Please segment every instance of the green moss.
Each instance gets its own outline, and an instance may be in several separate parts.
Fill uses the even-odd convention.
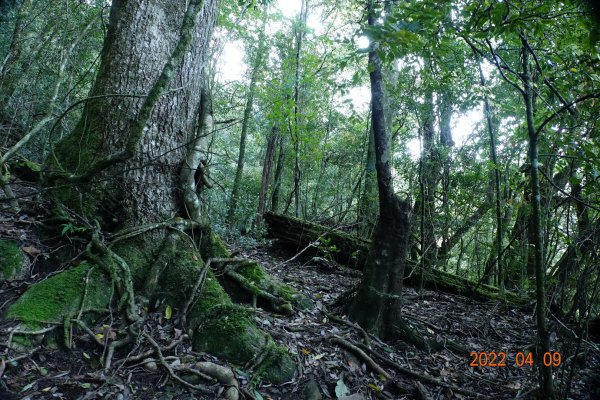
[[[93,164],[106,155],[102,134],[104,114],[99,106],[102,100],[87,102],[84,111],[84,115],[72,131],[61,139],[54,147],[52,154],[46,161],[45,170],[58,171],[79,175],[85,173]],[[108,192],[104,188],[88,186],[84,189],[71,185],[58,185],[59,187],[50,192],[55,202],[76,210],[85,215],[98,218],[98,205],[103,202]]]
[[[29,263],[27,258],[20,248],[19,244],[15,242],[7,240],[0,240],[0,282],[24,278],[28,272]]]
[[[193,346],[196,351],[203,351],[221,358],[224,358],[238,365],[243,365],[254,359],[254,357],[260,354],[267,342],[267,336],[257,328],[249,317],[248,311],[232,304],[231,305],[219,308],[217,313],[204,321],[197,330],[194,335]]]
[[[83,309],[84,312],[89,310],[106,308],[110,301],[112,296],[111,284],[99,268],[93,268],[89,263],[84,263],[79,266],[60,273],[31,286],[8,310],[7,317],[28,323],[62,323],[66,317]],[[85,293],[85,303],[81,304]]]
[[[225,243],[219,236],[212,232],[208,232],[202,241],[200,250],[203,258],[207,260],[211,258],[228,258],[230,255]]]
[[[150,248],[140,239],[133,239],[120,242],[113,246],[112,250],[126,261],[131,271],[134,287],[141,287],[147,275],[147,266],[153,259],[154,254],[143,249]]]
[[[192,345],[195,350],[205,352],[242,366],[259,358],[272,340],[255,325],[250,312],[234,304],[219,282],[212,270],[207,270],[201,292],[195,295],[194,302],[187,315],[187,327],[192,333]],[[204,266],[204,262],[187,241],[174,236],[166,240],[154,262],[162,265],[162,261],[168,261],[166,268],[157,268],[161,272],[153,296],[162,299],[177,310],[190,298],[192,290]],[[279,379],[290,380],[295,370],[295,365],[284,348],[274,347],[278,349],[270,359],[264,374],[267,380],[272,375]],[[130,249],[128,254],[124,255],[122,246],[114,249],[129,262],[137,263],[145,259],[144,252]],[[226,250],[223,243],[217,236],[211,235],[210,243],[215,243],[216,250],[205,249],[214,256],[223,255],[218,253]],[[148,271],[153,269],[153,260],[149,260],[143,270]],[[253,271],[261,277],[265,271]]]
[[[272,345],[270,349],[270,354],[267,360],[265,361],[263,371],[265,379],[275,384],[280,384],[291,380],[297,370],[297,366],[288,354],[287,350],[282,346],[276,345]]]
[[[262,290],[272,294],[290,303],[295,307],[302,310],[305,310],[312,307],[313,303],[309,298],[298,292],[291,287],[279,281],[266,273],[266,272],[260,264],[256,262],[248,262],[237,268],[236,272],[243,276]]]
[[[172,255],[165,257],[161,255],[161,260],[168,260],[169,264],[163,272],[158,282],[158,287],[155,292],[154,295],[166,298],[173,304],[182,304],[187,300],[204,264],[202,260],[190,250],[182,246],[174,246],[174,249],[169,246],[164,246],[163,250]]]
[[[267,278],[267,275],[261,266],[256,262],[248,262],[239,267],[236,271],[245,277],[249,280],[254,283],[259,283],[263,281]]]

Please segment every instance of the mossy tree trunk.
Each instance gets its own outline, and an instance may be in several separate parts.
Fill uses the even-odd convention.
[[[108,31],[102,52],[98,75],[80,121],[73,131],[58,143],[46,169],[53,171],[45,179],[51,186],[57,183],[63,188],[52,191],[54,205],[64,213],[78,216],[78,223],[95,226],[86,264],[33,285],[9,311],[9,316],[30,325],[51,321],[71,322],[75,314],[108,307],[108,302],[116,303],[115,298],[106,288],[112,286],[120,297],[119,305],[129,321],[129,332],[120,333],[131,338],[143,327],[143,310],[135,302],[140,298],[163,300],[175,310],[187,310],[185,328],[191,335],[194,348],[240,364],[248,364],[257,360],[254,370],[258,373],[267,372],[267,379],[278,382],[290,380],[296,368],[286,351],[254,325],[248,312],[233,303],[209,267],[217,264],[216,260],[230,257],[224,246],[211,231],[205,216],[199,215],[199,197],[190,192],[188,176],[204,166],[201,162],[205,134],[210,131],[210,106],[206,104],[204,66],[217,8],[217,0],[143,0],[137,1],[113,0]],[[58,293],[66,280],[70,283],[69,297]],[[287,295],[289,302],[296,299],[294,294],[277,289]],[[30,311],[39,309],[54,315],[40,315]],[[85,285],[82,276],[94,276]],[[186,233],[189,229],[200,230],[193,235]],[[203,276],[203,286],[194,284]],[[49,312],[46,303],[54,306]]]
[[[372,244],[359,290],[350,308],[350,317],[368,330],[374,332],[384,338],[392,338],[396,336],[398,326],[404,326],[401,316],[402,294],[402,282],[409,241],[411,208],[408,202],[400,200],[394,192],[389,142],[387,130],[380,58],[374,45],[370,50],[369,55],[371,91],[371,114],[375,147],[376,165],[380,216],[374,232]],[[369,0],[368,5],[368,22],[372,27],[377,19],[374,0]]]
[[[111,24],[104,44],[99,72],[90,96],[99,98],[87,101],[83,116],[74,130],[56,145],[55,156],[48,161],[52,169],[85,176],[91,166],[118,153],[127,146],[137,124],[144,124],[142,134],[128,158],[101,171],[84,184],[59,194],[60,198],[70,207],[93,219],[100,217],[105,226],[121,227],[165,220],[174,216],[178,211],[181,195],[178,185],[179,171],[185,156],[187,143],[195,131],[203,81],[203,66],[216,12],[216,0],[204,0],[192,36],[192,41],[181,62],[167,76],[169,83],[156,102],[147,121],[140,121],[140,113],[180,38],[181,25],[187,3],[162,0],[144,0],[137,2],[113,1],[110,18]]]

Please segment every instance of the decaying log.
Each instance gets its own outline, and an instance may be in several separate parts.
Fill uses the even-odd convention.
[[[312,249],[305,252],[306,257],[310,258],[318,254],[330,257],[337,262],[354,269],[362,270],[370,247],[370,241],[346,233],[336,229],[284,215],[267,212],[264,216],[269,236],[279,239],[285,244],[292,247],[298,252],[313,243]]]
[[[264,214],[264,219],[267,225],[267,232],[270,237],[279,239],[283,244],[295,251],[300,251],[312,243],[314,244],[306,256],[311,257],[318,254],[332,259],[341,264],[360,271],[364,267],[371,243],[370,241],[346,233],[336,229],[284,215],[269,212]],[[496,287],[480,284],[458,276],[439,270],[429,270],[424,275],[424,287],[427,289],[466,296],[481,301],[495,300],[517,304],[522,304],[526,300],[511,292],[502,292]],[[418,286],[419,272],[407,270],[404,284],[410,286]]]

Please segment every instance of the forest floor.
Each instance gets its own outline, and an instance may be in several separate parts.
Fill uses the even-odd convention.
[[[284,344],[297,361],[299,369],[296,379],[283,385],[270,385],[247,375],[239,368],[234,369],[244,390],[245,398],[264,399],[404,399],[530,399],[536,385],[537,367],[515,365],[516,354],[530,347],[535,342],[534,311],[511,308],[499,303],[474,302],[464,297],[431,291],[418,292],[406,287],[403,314],[421,335],[442,342],[451,340],[474,352],[506,353],[505,367],[470,367],[473,357],[448,350],[436,351],[420,350],[399,340],[395,343],[382,343],[345,320],[339,306],[334,306],[337,297],[358,283],[357,273],[336,269],[327,269],[310,262],[286,262],[293,254],[268,242],[261,243],[243,238],[229,245],[238,256],[258,260],[273,275],[311,297],[317,307],[288,316],[278,315],[258,309],[254,310],[256,322],[278,342]],[[116,367],[109,373],[104,373],[98,361],[100,351],[85,333],[75,333],[71,351],[41,347],[20,356],[6,348],[7,335],[14,323],[0,319],[0,399],[209,399],[172,382],[165,371],[134,364],[118,363],[128,355],[116,354]],[[41,242],[34,227],[38,215],[34,206],[16,216],[0,209],[0,237],[18,240],[34,262],[30,279],[0,284],[0,315],[31,283],[44,278],[54,269],[63,269],[68,265],[49,265],[52,255],[60,249]],[[590,344],[580,349],[580,357],[562,359],[562,367],[554,374],[562,380],[568,375],[572,361],[576,361],[569,398],[593,400],[591,374],[600,368],[598,347]],[[168,345],[179,333],[171,320],[160,313],[150,314],[145,329]],[[181,356],[192,354],[196,357],[217,362],[208,355],[193,354],[185,341],[164,356]],[[572,343],[557,336],[553,348],[566,349]],[[348,350],[348,344],[358,346],[364,355]]]

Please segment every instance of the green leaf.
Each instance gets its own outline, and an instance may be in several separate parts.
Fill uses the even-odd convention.
[[[264,398],[255,388],[253,391],[254,396],[256,400],[264,400]]]
[[[34,386],[36,382],[35,381],[33,382],[28,384],[21,389],[21,392],[24,392],[29,390]]]
[[[343,380],[343,378],[340,378],[337,382],[335,389],[336,396],[339,398],[345,396],[349,395],[349,391]]]

